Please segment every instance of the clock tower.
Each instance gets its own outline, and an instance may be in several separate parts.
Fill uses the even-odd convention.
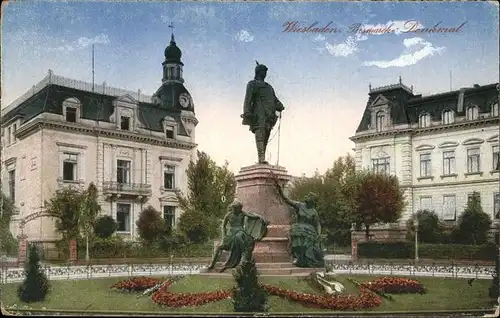
[[[166,48],[164,52],[165,59],[162,63],[163,71],[162,84],[153,96],[153,103],[158,105],[162,108],[168,109],[174,111],[188,111],[194,113],[194,106],[192,98],[189,92],[184,86],[183,71],[184,64],[181,62],[182,53],[179,47],[177,46],[173,32],[172,31],[170,43]]]

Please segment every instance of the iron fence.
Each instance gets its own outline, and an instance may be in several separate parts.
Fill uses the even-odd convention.
[[[48,279],[53,280],[87,279],[113,277],[152,276],[168,276],[198,274],[206,270],[208,264],[192,263],[148,264],[121,264],[99,265],[66,265],[62,266],[48,265],[43,265],[42,268]],[[416,265],[412,263],[406,264],[372,264],[336,263],[333,261],[326,261],[325,267],[325,271],[337,274],[366,275],[420,276],[462,278],[491,279],[494,272],[494,266],[472,265]],[[2,267],[0,271],[1,283],[11,283],[23,281],[25,274],[23,268],[12,268]]]

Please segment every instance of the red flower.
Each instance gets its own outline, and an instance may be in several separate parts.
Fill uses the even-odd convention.
[[[168,291],[168,287],[173,283],[169,281],[159,289],[152,295],[152,300],[156,303],[160,305],[177,308],[182,307],[195,306],[199,306],[208,303],[230,298],[231,294],[231,290],[219,290],[210,292],[198,293],[173,293]]]
[[[133,277],[129,279],[121,281],[111,286],[111,288],[116,289],[131,291],[144,291],[155,286],[156,285],[162,282],[162,281],[163,280],[154,278],[146,277]]]
[[[405,278],[389,277],[384,277],[371,282],[365,282],[360,285],[375,292],[384,293],[396,294],[411,293],[425,293],[425,289],[418,281],[410,279]]]

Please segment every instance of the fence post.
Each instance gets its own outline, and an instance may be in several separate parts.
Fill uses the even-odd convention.
[[[393,273],[393,262],[392,261],[388,264],[390,264],[390,272],[392,276]]]
[[[435,274],[435,270],[436,268],[434,260],[432,263],[432,275],[434,278]]]

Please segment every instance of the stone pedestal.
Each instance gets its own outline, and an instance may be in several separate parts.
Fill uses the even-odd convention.
[[[292,260],[289,251],[289,233],[291,221],[291,210],[280,198],[275,188],[272,173],[277,177],[283,187],[291,178],[284,167],[260,164],[250,166],[242,167],[236,178],[236,196],[243,205],[243,210],[261,215],[270,222],[267,236],[261,241],[256,243],[253,256],[254,255],[256,262],[263,263],[288,262]]]

